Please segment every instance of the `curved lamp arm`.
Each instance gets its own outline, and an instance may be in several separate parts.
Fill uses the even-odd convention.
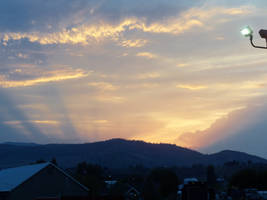
[[[267,49],[267,45],[266,47],[260,46],[255,45],[253,42],[253,35],[250,35],[250,42],[251,44],[254,48]]]

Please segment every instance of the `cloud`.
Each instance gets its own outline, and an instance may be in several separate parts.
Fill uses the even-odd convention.
[[[104,95],[100,96],[96,96],[95,98],[97,101],[109,103],[114,103],[116,104],[123,103],[127,100],[126,99],[125,97],[117,96]]]
[[[29,31],[38,29],[42,31],[49,30],[49,27],[53,26],[54,27],[60,26],[63,19],[68,19],[76,13],[77,13],[86,6],[86,7],[90,5],[86,1],[80,0],[74,1],[76,3],[65,0],[60,0],[56,2],[52,2],[36,0],[25,0],[21,1],[19,0],[15,0],[9,1],[5,0],[0,2],[0,11],[1,15],[0,26],[0,32],[15,31]]]
[[[9,125],[20,125],[24,123],[30,123],[42,125],[58,125],[59,123],[58,121],[50,120],[30,120],[26,121],[5,121],[2,123]]]
[[[110,122],[107,120],[93,120],[92,123],[97,124],[106,124]]]
[[[195,85],[183,84],[179,84],[175,86],[178,88],[179,88],[191,90],[199,90],[206,89],[209,87],[202,85]]]
[[[13,0],[11,1],[5,0],[0,2],[0,12],[2,17],[0,23],[0,31],[23,31],[40,29],[45,30],[54,29],[55,27],[59,27],[67,23],[65,21],[71,21],[75,24],[83,23],[86,21],[94,21],[97,19],[104,20],[102,21],[108,20],[111,22],[118,21],[122,18],[136,16],[141,18],[145,18],[150,22],[171,16],[198,4],[204,1],[191,2],[170,0],[166,3],[159,0],[154,0],[147,2],[140,0],[133,1],[129,0],[119,0],[115,1],[99,0],[78,0],[74,1],[64,0],[52,1],[54,2],[37,0]]]
[[[149,25],[146,20],[137,16],[125,18],[118,23],[114,24],[102,21],[96,24],[88,24],[84,23],[81,25],[72,25],[68,27],[63,27],[60,31],[48,32],[33,31],[31,32],[7,32],[1,34],[2,42],[3,44],[7,44],[11,40],[16,40],[27,39],[31,42],[37,42],[43,45],[60,44],[75,44],[88,45],[90,42],[101,41],[105,39],[110,39],[116,41],[126,32],[137,30],[147,33],[165,33],[178,35],[193,28],[200,27],[204,28],[210,25],[204,24],[210,20],[223,15],[230,16],[243,16],[251,13],[251,7],[245,6],[246,7],[230,8],[219,7],[215,8],[193,8],[186,11],[177,16],[167,18],[166,20],[154,22]],[[133,46],[137,47],[141,45],[142,46],[146,43],[145,40],[138,40],[132,41],[130,40],[126,42],[122,42],[122,45],[130,47]]]
[[[207,151],[212,152],[218,151],[224,149],[231,149],[250,153],[258,155],[266,158],[266,146],[265,142],[267,138],[266,134],[267,128],[266,122],[267,116],[266,114],[267,108],[266,104],[260,104],[262,105],[250,106],[236,114],[228,116],[228,121],[220,125],[225,127],[225,129],[220,129],[216,131],[218,132],[213,132],[213,135],[225,135],[220,140],[216,140],[212,143],[206,146],[201,148],[202,151],[207,152]]]
[[[28,58],[29,56],[26,54],[19,53],[18,52],[17,57],[24,59]]]
[[[94,87],[101,90],[112,91],[118,90],[116,89],[118,88],[110,83],[104,82],[91,82],[87,84],[91,87]]]
[[[148,42],[147,40],[139,39],[135,40],[123,40],[120,44],[121,46],[126,47],[141,47],[145,46]]]
[[[187,67],[189,65],[185,63],[180,63],[176,65],[176,66],[180,68]]]
[[[143,89],[148,89],[159,88],[160,86],[160,84],[156,83],[135,83],[137,84],[133,84],[127,85],[124,87],[127,89],[140,89],[138,90]]]
[[[150,72],[152,73],[146,73],[137,75],[137,79],[155,79],[160,77],[161,76],[160,73],[154,72]],[[143,54],[142,56],[144,56]],[[147,56],[146,54],[145,56]],[[151,58],[151,55],[150,56]]]
[[[58,71],[54,71],[52,75],[48,76],[39,77],[34,79],[26,80],[8,80],[5,76],[1,75],[0,78],[0,86],[3,88],[25,87],[33,86],[46,83],[52,82],[56,82],[74,79],[78,79],[80,78],[87,77],[88,75],[88,73],[86,73],[82,70],[76,70],[72,72],[57,74]]]
[[[149,52],[140,52],[135,55],[139,57],[144,57],[148,59],[153,59],[157,57],[158,56],[154,54]]]
[[[267,108],[266,104],[258,104],[256,100],[254,103],[244,108],[236,110],[232,112],[213,123],[211,127],[203,131],[199,131],[194,133],[185,133],[180,136],[175,142],[179,144],[185,143],[194,148],[198,148],[200,150],[204,152],[217,152],[223,150],[228,149],[246,152],[262,156],[266,158],[266,146],[265,142],[267,138],[266,132],[267,130],[266,120],[267,118]],[[257,101],[261,103],[263,99]]]

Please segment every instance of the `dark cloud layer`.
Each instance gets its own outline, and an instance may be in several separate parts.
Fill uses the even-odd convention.
[[[205,152],[216,152],[221,150],[226,149],[236,150],[253,154],[259,155],[266,158],[267,152],[266,146],[267,134],[267,122],[266,124],[267,116],[267,105],[262,105],[260,106],[255,106],[249,107],[244,110],[237,112],[233,115],[230,115],[228,120],[222,120],[217,122],[218,126],[218,123],[223,122],[224,123],[219,125],[224,128],[220,129],[217,129],[216,132],[209,132],[209,137],[216,137],[216,135],[221,135],[221,136],[225,135],[225,138],[219,140],[209,146],[202,149]]]
[[[74,2],[66,0],[49,1],[43,0],[22,0],[24,1],[18,0],[4,0],[0,2],[0,31],[4,32],[7,31],[14,32],[19,31],[42,30],[46,30],[48,25],[52,25],[56,26],[61,20],[75,13],[86,5],[87,5],[87,1],[83,0],[79,0]]]
[[[46,62],[46,55],[42,52],[42,48],[40,44],[38,43],[33,43],[28,41],[30,40],[26,39],[22,39],[20,40],[12,40],[8,41],[8,45],[4,46],[5,45],[0,45],[0,53],[1,65],[14,63],[24,63],[33,63],[38,60],[42,60],[42,63]],[[17,56],[20,54],[27,54],[27,58],[22,56]],[[20,57],[20,60],[15,59]],[[23,62],[21,62],[22,60],[23,58]]]
[[[96,11],[96,13],[108,19],[118,20],[118,19],[126,17],[138,17],[145,18],[149,24],[150,22],[161,20],[171,16],[175,16],[179,13],[186,10],[191,7],[201,4],[202,1],[188,1],[178,0],[180,1],[174,0],[169,0],[167,4],[165,1],[159,0],[148,1],[138,0],[134,1],[128,0],[119,0],[115,1],[105,1]]]
[[[75,0],[77,1],[61,0],[54,1],[48,0],[4,0],[0,2],[0,32],[17,32],[40,31],[48,31],[55,30],[59,28],[67,28],[78,23],[87,23],[103,20],[113,22],[115,23],[126,17],[139,17],[147,19],[148,23],[156,20],[160,20],[170,16],[177,15],[178,13],[187,9],[194,5],[197,5],[204,1],[189,1],[179,0],[181,1],[170,0],[167,2],[160,0],[147,1],[139,0],[135,1],[129,0],[118,0],[114,1],[102,0]]]

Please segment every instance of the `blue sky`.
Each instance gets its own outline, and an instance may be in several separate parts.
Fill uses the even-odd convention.
[[[1,95],[0,106],[0,126],[3,131],[0,136],[1,141],[19,141],[44,143],[57,142],[63,143],[72,142],[76,143],[98,141],[116,137],[154,142],[166,142],[198,149],[207,153],[227,149],[241,150],[266,157],[263,138],[266,131],[265,121],[267,76],[266,51],[252,48],[248,40],[240,35],[240,28],[249,24],[255,31],[255,42],[264,46],[264,41],[257,36],[257,29],[266,28],[266,2],[258,0],[253,1],[207,0],[154,0],[150,1],[112,0],[78,0],[74,1],[62,0],[53,1],[33,0],[5,0],[0,2],[0,91]]]

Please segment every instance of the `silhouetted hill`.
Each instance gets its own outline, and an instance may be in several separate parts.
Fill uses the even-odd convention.
[[[250,161],[253,162],[266,163],[266,160],[257,156],[246,154],[248,153],[239,152],[237,151],[225,150],[218,153],[212,154],[208,156],[209,161],[214,164],[220,164],[222,163],[221,160],[227,161],[227,162],[231,161],[246,162]]]
[[[219,153],[208,155],[202,154],[196,151],[169,144],[157,144],[147,143],[140,141],[131,141],[120,139],[113,139],[107,141],[82,144],[58,144],[34,145],[0,144],[0,167],[5,168],[3,167],[15,166],[30,163],[42,159],[49,161],[54,157],[56,158],[60,166],[65,167],[73,167],[78,163],[84,161],[97,164],[111,168],[125,168],[130,166],[141,165],[148,167],[167,166],[189,166],[193,164],[214,164],[218,165],[227,162],[235,160],[241,162],[248,162],[246,161],[267,163],[265,159],[239,152],[231,151],[224,151]]]

